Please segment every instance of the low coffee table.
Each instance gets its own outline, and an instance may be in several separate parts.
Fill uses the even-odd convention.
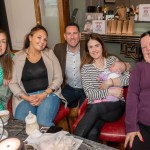
[[[23,141],[27,138],[27,133],[26,135],[25,129],[26,125],[25,122],[13,119],[14,120],[9,120],[8,124],[5,127],[5,128],[8,132],[8,137],[16,137]],[[94,142],[90,140],[86,139],[73,135],[76,138],[83,140],[83,142],[79,148],[78,150],[117,150],[114,148],[110,147],[106,145],[101,144],[96,142]]]
[[[23,141],[27,138],[28,134],[27,136],[25,129],[26,125],[25,122],[14,119],[10,120],[9,120],[8,124],[5,126],[5,130],[6,129],[8,133],[8,137],[16,137]]]

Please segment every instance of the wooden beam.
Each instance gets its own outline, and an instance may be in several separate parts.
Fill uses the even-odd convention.
[[[58,0],[58,7],[59,15],[60,29],[60,36],[61,42],[64,42],[65,41],[64,36],[64,32],[65,24],[64,15],[63,4],[63,0]]]
[[[39,3],[39,0],[34,0],[34,4],[35,12],[36,22],[37,26],[38,24],[42,24],[41,19],[41,15]]]
[[[69,11],[70,13],[69,4],[69,0],[58,0],[58,7],[59,15],[60,29],[60,34],[61,42],[64,42],[65,41],[64,36],[64,30],[65,26],[69,23],[70,18],[70,14]]]

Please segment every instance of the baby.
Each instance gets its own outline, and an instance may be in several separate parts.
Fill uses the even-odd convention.
[[[98,76],[97,80],[99,81],[103,80],[101,81],[107,81],[105,80],[116,78],[121,76],[124,71],[125,73],[126,69],[126,65],[125,63],[120,61],[118,61],[114,62],[110,67],[109,70],[107,70],[102,73]],[[94,100],[94,103],[104,102],[105,101],[110,101],[114,102],[119,100],[118,98],[110,95],[109,95],[105,97],[107,98],[106,99],[98,100]],[[111,88],[113,88],[112,86]],[[112,81],[113,83],[113,80]]]

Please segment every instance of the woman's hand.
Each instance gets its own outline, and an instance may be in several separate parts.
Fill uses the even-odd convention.
[[[45,99],[47,95],[43,93],[39,93],[41,94],[32,95],[30,96],[32,100],[30,103],[31,105],[35,106],[39,106],[41,102]]]
[[[138,136],[140,140],[140,141],[144,142],[143,138],[140,132],[138,131],[136,132],[131,132],[126,135],[126,137],[124,146],[126,149],[126,147],[129,141],[129,146],[131,150],[133,143],[135,136]]]
[[[123,89],[118,87],[114,87],[116,88],[109,88],[108,93],[108,95],[111,95],[120,99],[123,95]]]
[[[37,96],[35,95],[28,95],[30,96],[25,96],[25,98],[24,99],[29,102],[32,106],[36,106],[38,102]]]
[[[109,87],[113,85],[113,83],[112,79],[108,79],[110,80],[103,81],[101,85],[99,87],[100,90],[108,89]]]
[[[3,79],[3,85],[6,86],[9,84],[10,80],[6,79]]]

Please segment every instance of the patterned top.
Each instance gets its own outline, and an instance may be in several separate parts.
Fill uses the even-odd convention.
[[[1,64],[0,65],[0,87],[3,83],[3,72]]]
[[[116,61],[118,61],[118,57],[117,59],[115,56],[112,56],[108,57],[108,58],[104,60],[104,68],[100,69],[97,68],[93,65],[95,64],[86,64],[82,67],[81,72],[82,81],[83,87],[84,90],[88,99],[88,103],[93,103],[94,101],[94,99],[101,99],[106,98],[106,97],[108,94],[108,89],[102,90],[98,89],[99,85],[102,84],[102,81],[98,81],[97,78],[99,75],[101,73],[108,69],[110,66],[111,65]],[[119,77],[121,82],[121,86],[126,86],[128,85],[129,77],[129,71],[128,73],[127,71],[123,73],[121,77]]]

